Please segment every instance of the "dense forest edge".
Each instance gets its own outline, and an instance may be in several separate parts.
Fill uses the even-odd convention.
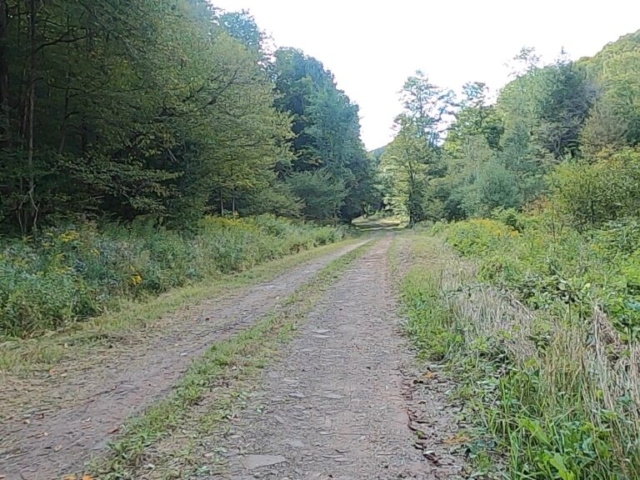
[[[463,406],[467,429],[454,443],[464,443],[478,475],[493,478],[566,479],[631,479],[640,477],[640,351],[638,345],[640,323],[640,31],[608,45],[594,57],[571,61],[562,53],[554,63],[543,65],[533,49],[524,48],[513,62],[513,78],[491,102],[487,88],[479,82],[466,84],[462,97],[432,84],[422,72],[409,79],[402,92],[405,108],[397,120],[397,137],[380,154],[380,172],[388,210],[404,216],[418,234],[412,237],[412,266],[401,288],[409,318],[408,330],[423,357],[434,365],[443,365],[459,385],[451,400]]]
[[[119,2],[48,2],[1,0],[0,11],[0,336],[32,336],[101,314],[121,298],[141,298],[214,275],[247,269],[258,263],[342,239],[345,225],[361,214],[381,196],[374,187],[375,168],[361,141],[358,108],[337,86],[332,73],[319,61],[294,48],[275,48],[247,12],[224,12],[201,0],[166,0]]]

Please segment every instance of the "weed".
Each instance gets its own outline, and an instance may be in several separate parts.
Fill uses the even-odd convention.
[[[594,307],[589,317],[573,315],[562,297],[552,300],[564,306],[532,311],[510,294],[478,281],[476,265],[458,257],[437,238],[421,235],[414,240],[414,257],[418,264],[407,273],[402,290],[409,319],[408,330],[424,357],[441,360],[461,385],[456,394],[465,401],[468,416],[476,422],[469,448],[480,469],[487,469],[487,457],[500,458],[508,478],[531,479],[578,479],[619,480],[640,477],[640,348],[634,343],[627,343],[603,312]]]
[[[247,219],[204,218],[196,235],[156,228],[149,223],[138,223],[126,228],[112,225],[100,228],[90,225],[45,230],[38,241],[6,241],[0,247],[0,335],[7,337],[30,337],[99,315],[112,308],[124,299],[135,300],[158,295],[169,290],[224,274],[244,271],[262,263],[340,240],[344,235],[342,229],[293,222],[266,215]]]

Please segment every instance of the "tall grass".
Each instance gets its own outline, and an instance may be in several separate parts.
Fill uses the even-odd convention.
[[[635,342],[628,343],[599,308],[595,307],[588,316],[575,316],[561,298],[555,300],[559,305],[553,309],[532,310],[521,303],[509,292],[478,281],[476,264],[460,258],[438,238],[419,236],[414,245],[415,267],[408,272],[402,288],[409,318],[408,329],[423,355],[434,361],[443,361],[460,383],[458,394],[466,400],[469,414],[481,428],[476,434],[469,451],[484,459],[490,450],[502,457],[506,476],[515,479],[608,479],[640,479],[640,349]]]
[[[345,234],[341,229],[294,222],[269,216],[243,219],[205,218],[196,233],[183,233],[154,227],[149,223],[141,222],[128,227],[109,225],[99,228],[92,224],[45,230],[38,240],[7,240],[0,243],[0,336],[25,336],[37,334],[100,314],[121,300],[157,295],[170,289],[218,275],[242,271],[264,262],[340,240]]]

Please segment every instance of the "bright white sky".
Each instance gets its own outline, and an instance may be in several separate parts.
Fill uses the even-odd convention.
[[[387,144],[393,137],[392,127],[393,119],[402,110],[397,96],[406,78],[418,69],[424,70],[434,84],[457,90],[468,81],[484,81],[495,92],[508,81],[509,70],[505,65],[524,46],[532,46],[547,62],[555,59],[563,46],[573,59],[596,54],[604,45],[640,28],[640,0],[394,0],[390,1],[340,0],[211,0],[215,6],[228,10],[247,9],[254,15],[259,26],[272,37],[276,45],[296,47],[317,58],[334,73],[339,86],[360,106],[363,140],[369,150]]]

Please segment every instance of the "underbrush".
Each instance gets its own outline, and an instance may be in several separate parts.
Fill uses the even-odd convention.
[[[415,240],[413,256],[417,263],[405,277],[402,289],[409,320],[408,329],[422,355],[430,360],[443,362],[460,385],[455,395],[464,399],[467,406],[466,416],[476,421],[468,451],[481,473],[516,479],[607,479],[616,480],[640,478],[640,349],[636,343],[628,343],[596,305],[589,314],[575,315],[562,298],[547,301],[557,303],[556,307],[534,310],[524,305],[510,294],[478,280],[478,270],[474,263],[460,258],[438,238],[421,235]],[[447,233],[450,241],[455,242],[461,232],[455,228]],[[513,253],[503,250],[507,257]]]
[[[197,233],[184,233],[158,228],[143,222],[127,227],[112,225],[100,228],[89,224],[43,231],[37,240],[8,240],[0,243],[0,336],[25,336],[37,334],[100,314],[121,300],[155,296],[170,289],[222,274],[244,271],[256,265],[315,247],[339,241],[345,235],[342,229],[294,222],[270,216],[260,216],[246,219],[204,218]]]
[[[489,282],[515,293],[528,307],[538,310],[546,310],[557,316],[569,316],[584,320],[591,317],[594,305],[602,308],[624,339],[636,338],[640,332],[640,221],[629,219],[608,223],[598,229],[583,232],[564,226],[547,212],[537,215],[520,215],[513,213],[498,220],[471,220],[451,225],[444,229],[447,242],[463,255],[476,258],[480,265],[479,276],[481,280]]]

